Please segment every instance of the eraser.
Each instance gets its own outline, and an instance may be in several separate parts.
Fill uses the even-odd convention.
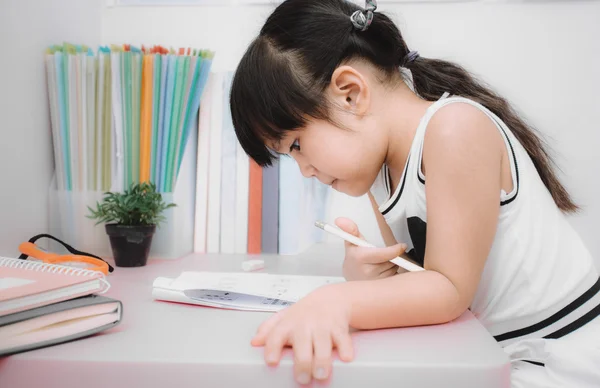
[[[254,259],[252,260],[247,260],[242,262],[242,269],[247,272],[248,271],[252,271],[264,268],[264,260]]]

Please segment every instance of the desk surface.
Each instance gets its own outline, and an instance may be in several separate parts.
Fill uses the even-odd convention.
[[[262,348],[253,348],[249,343],[259,325],[270,313],[231,311],[152,300],[152,281],[158,276],[175,277],[183,270],[241,271],[242,255],[191,255],[179,260],[151,260],[145,268],[117,268],[109,277],[111,288],[106,295],[123,301],[124,313],[121,324],[105,332],[82,340],[10,356],[0,360],[0,387],[14,388],[27,387],[182,387],[295,387],[291,349],[284,353],[284,358],[277,369],[264,365]],[[468,312],[456,320],[443,325],[357,332],[353,334],[355,360],[349,364],[335,360],[331,379],[325,383],[314,383],[314,386],[343,387],[462,387],[509,387],[509,370],[508,357],[472,314]],[[265,256],[265,271],[271,273],[340,276],[343,246],[320,246],[298,257]]]

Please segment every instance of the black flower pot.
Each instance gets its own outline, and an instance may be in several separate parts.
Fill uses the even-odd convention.
[[[156,229],[156,225],[141,225],[131,226],[115,224],[105,224],[107,234],[109,238],[116,266],[119,267],[136,267],[145,266],[148,258],[153,236]]]

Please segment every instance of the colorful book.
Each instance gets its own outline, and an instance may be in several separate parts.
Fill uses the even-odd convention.
[[[263,253],[276,254],[279,252],[278,244],[279,218],[279,163],[276,159],[272,166],[263,168],[262,193],[261,236],[261,249]]]
[[[200,104],[200,109],[198,125],[197,163],[196,170],[196,187],[195,210],[194,243],[194,252],[202,253],[206,252],[207,244],[208,204],[209,158],[211,122],[213,77],[211,77],[207,83],[206,92]]]
[[[165,171],[163,189],[166,192],[171,192],[173,187],[172,185],[173,179],[173,169],[175,156],[175,152],[178,135],[180,131],[181,125],[180,121],[182,114],[184,95],[188,72],[187,69],[189,62],[189,57],[179,56],[177,58],[175,82],[175,88],[173,94],[173,110],[170,119],[170,128],[167,143],[166,163],[164,171]]]
[[[279,253],[284,255],[295,254],[300,251],[298,241],[301,229],[299,223],[300,215],[303,210],[301,207],[302,203],[302,193],[304,189],[303,178],[296,162],[290,157],[284,156],[279,159],[279,185],[280,189],[279,194],[280,198],[285,198],[285,202],[279,201],[279,228],[278,235]]]
[[[169,55],[168,60],[168,69],[165,102],[165,112],[163,124],[163,129],[161,141],[161,153],[159,157],[159,173],[157,183],[159,190],[163,192],[166,190],[167,170],[167,161],[169,157],[169,141],[171,137],[171,133],[175,119],[173,118],[174,114],[174,105],[175,95],[174,91],[177,79],[178,67],[177,56],[173,55]]]
[[[156,174],[157,142],[159,123],[160,123],[161,101],[162,90],[161,86],[162,62],[162,56],[159,54],[154,54],[153,71],[153,95],[152,118],[152,122],[151,126],[152,130],[151,141],[150,170],[150,182],[156,182]]]
[[[141,147],[141,128],[140,124],[141,116],[141,107],[142,75],[142,64],[143,56],[139,49],[132,46],[131,49],[133,54],[132,59],[132,75],[133,79],[132,100],[132,113],[133,117],[132,140],[132,151],[131,155],[132,167],[132,183],[140,183],[140,165],[141,161],[140,157]]]
[[[262,190],[263,170],[254,160],[250,160],[249,177],[248,223],[248,254],[261,254],[262,232]]]
[[[142,99],[141,103],[140,124],[140,161],[139,182],[148,182],[150,178],[151,139],[152,133],[153,111],[152,113],[153,103],[153,83],[154,79],[153,64],[153,55],[144,55],[143,60],[141,94]]]
[[[57,186],[58,190],[66,190],[65,175],[65,167],[63,147],[61,141],[61,125],[60,123],[61,119],[59,103],[59,97],[56,70],[56,62],[53,54],[47,54],[45,60],[50,113],[53,147],[55,162],[55,171]]]
[[[236,149],[237,141],[229,107],[229,92],[231,87],[232,77],[232,73],[227,73],[224,75],[223,94],[223,115],[221,169],[221,208],[220,253],[235,253],[235,229],[236,177]]]
[[[91,191],[95,190],[96,176],[95,178],[96,165],[95,142],[95,138],[96,132],[95,128],[96,116],[96,79],[98,59],[89,50],[85,58],[86,64],[86,108],[86,118],[87,136],[86,151],[87,169],[86,173],[87,177],[87,181],[86,190]]]
[[[223,73],[219,72],[211,74],[214,78],[213,82],[211,108],[210,145],[209,152],[208,209],[207,248],[207,253],[218,253],[220,248],[221,198],[221,182],[222,160],[221,156],[222,150],[221,146],[222,140],[223,114]]]
[[[250,159],[243,149],[240,143],[236,142],[236,183],[235,212],[235,253],[240,254],[245,254],[248,252],[249,202],[249,189]]]

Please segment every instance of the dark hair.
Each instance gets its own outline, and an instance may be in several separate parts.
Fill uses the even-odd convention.
[[[290,130],[303,129],[308,118],[330,120],[330,105],[326,99],[324,91],[329,84],[332,74],[339,65],[353,59],[367,60],[389,80],[400,75],[399,69],[409,52],[407,45],[393,21],[383,13],[375,12],[368,30],[360,31],[353,26],[350,15],[361,8],[351,2],[342,0],[287,0],[277,7],[267,20],[256,39],[251,43],[236,69],[231,90],[230,103],[233,122],[238,140],[247,154],[261,166],[271,165],[275,155],[266,145],[267,141],[277,142]],[[507,101],[498,95],[460,66],[443,60],[419,57],[406,66],[411,70],[415,92],[427,101],[436,101],[446,92],[471,99],[484,105],[505,122],[529,154],[542,180],[559,208],[566,212],[577,211],[577,207],[553,170],[553,163],[537,133],[520,118]]]

